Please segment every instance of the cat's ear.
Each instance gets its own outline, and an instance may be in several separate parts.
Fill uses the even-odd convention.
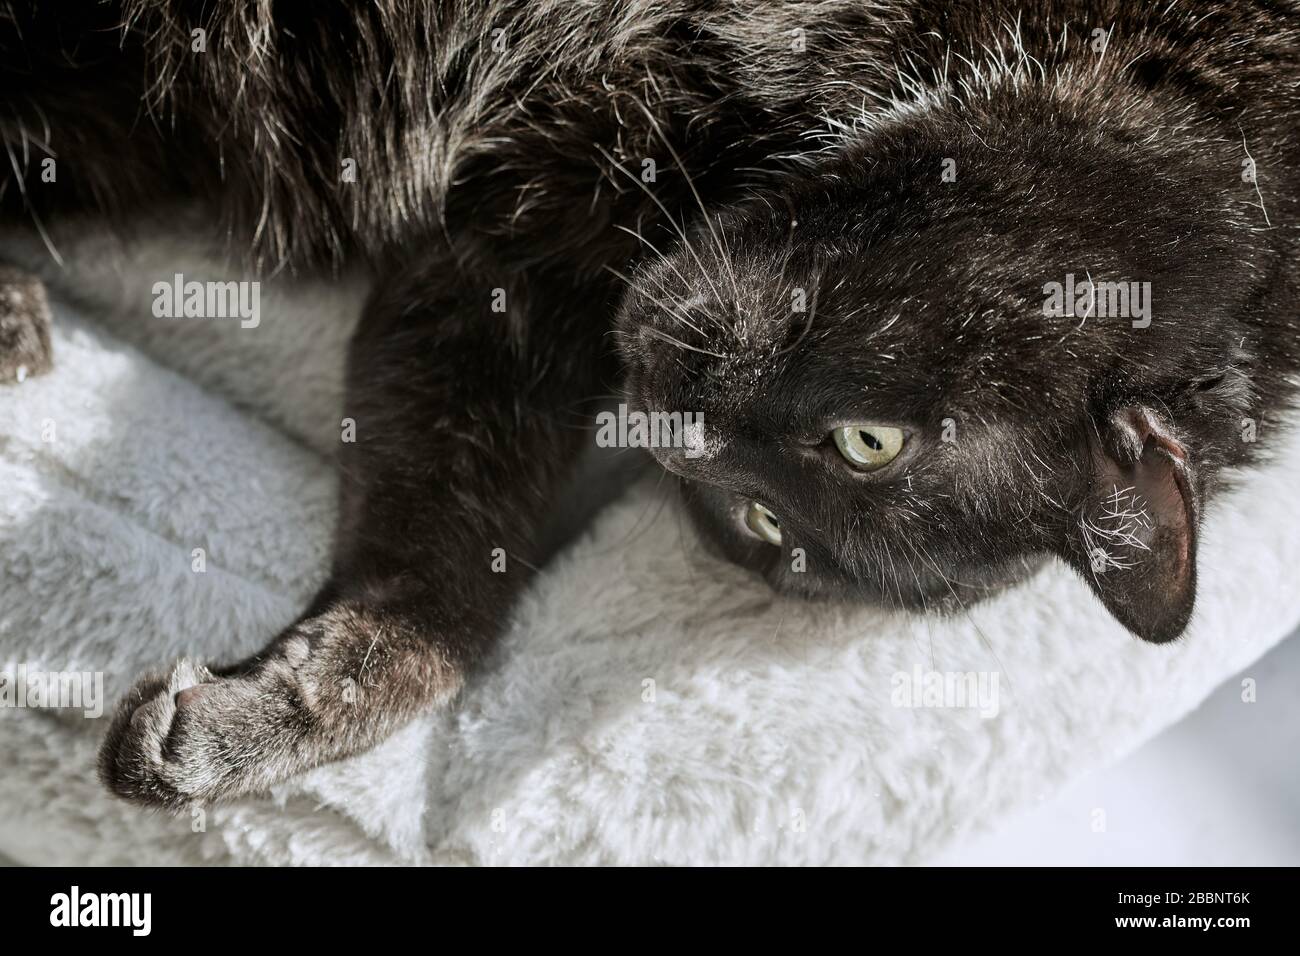
[[[1121,624],[1146,641],[1161,643],[1177,638],[1187,626],[1194,605],[1199,511],[1192,453],[1174,434],[1167,422],[1150,408],[1133,404],[1114,411],[1088,443],[1092,483],[1077,522],[1058,552],[1085,578],[1101,601]]]

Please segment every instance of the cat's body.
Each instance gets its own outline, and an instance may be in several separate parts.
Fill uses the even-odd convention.
[[[219,214],[237,249],[266,269],[365,258],[378,280],[351,353],[348,407],[359,441],[341,449],[343,489],[334,576],[308,613],[257,658],[217,674],[188,665],[134,688],[111,731],[101,762],[105,781],[124,797],[169,805],[258,789],[301,769],[366,748],[417,711],[450,697],[496,636],[535,556],[538,519],[587,435],[571,427],[573,410],[618,380],[611,328],[621,348],[629,400],[639,408],[703,414],[698,456],[660,449],[708,539],[782,588],[927,606],[977,597],[1052,552],[1076,566],[1119,620],[1151,641],[1177,637],[1193,608],[1197,525],[1227,466],[1248,462],[1263,441],[1242,440],[1243,423],[1267,437],[1283,422],[1300,360],[1300,6],[1282,2],[1087,3],[589,2],[267,5],[121,2],[0,7],[0,131],[15,168],[0,196],[6,216],[40,222],[73,212],[119,217],[146,204],[198,198]],[[1150,285],[1149,315],[1044,316],[1045,289],[1074,276]]]
[[[860,3],[855,0],[629,3],[556,0],[259,7],[221,3],[198,9],[182,0],[86,0],[0,18],[8,112],[0,127],[28,181],[26,208],[86,210],[121,216],[168,197],[208,198],[242,252],[267,267],[361,253],[381,261],[406,260],[415,238],[485,239],[517,259],[516,270],[536,264],[574,271],[588,282],[642,250],[610,226],[659,219],[657,204],[635,185],[648,158],[669,172],[655,194],[674,214],[695,204],[670,151],[675,150],[705,198],[718,203],[740,197],[767,172],[799,170],[845,139],[837,123],[858,123],[864,132],[915,114],[943,78],[972,102],[1002,85],[1034,84],[1040,72],[1070,71],[1061,87],[1080,111],[1135,107],[1160,123],[1187,109],[1190,126],[1157,146],[1173,155],[1250,124],[1261,169],[1295,168],[1285,148],[1294,132],[1296,27],[1294,5],[1206,0],[1181,10],[1120,3]],[[41,142],[65,140],[65,178],[58,189],[41,189]],[[346,159],[355,160],[355,183],[343,182]],[[1168,101],[1140,102],[1155,87]],[[12,179],[5,200],[21,203]],[[1112,45],[1098,52],[1098,29]],[[204,29],[204,53],[192,49]]]

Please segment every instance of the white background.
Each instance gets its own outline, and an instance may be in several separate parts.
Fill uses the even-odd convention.
[[[1300,635],[1298,631],[1245,671],[1224,683],[1192,714],[1115,765],[1074,782],[1056,796],[1001,825],[996,831],[952,849],[931,862],[942,865],[1203,865],[1207,866],[1300,865]],[[1242,679],[1256,680],[1256,703],[1242,702]],[[1095,810],[1104,810],[1105,831],[1094,832]]]

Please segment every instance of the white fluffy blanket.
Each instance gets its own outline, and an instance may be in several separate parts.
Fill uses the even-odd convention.
[[[519,608],[499,659],[468,688],[453,710],[418,721],[372,753],[310,773],[272,795],[175,817],[143,812],[105,796],[94,778],[94,752],[105,723],[65,711],[13,708],[0,711],[0,853],[28,863],[912,863],[1133,748],[1196,706],[1216,684],[1254,660],[1300,621],[1300,440],[1263,434],[1280,459],[1211,511],[1204,533],[1199,611],[1187,638],[1169,647],[1147,646],[1123,633],[1068,570],[1053,565],[1025,586],[949,620],[781,600],[736,569],[708,558],[653,481],[635,487],[546,569]],[[257,329],[231,321],[154,319],[149,286],[182,271],[188,279],[232,277],[182,242],[154,242],[130,251],[91,236],[61,245],[70,268],[43,267],[54,287],[56,371],[0,392],[0,666],[102,673],[110,704],[140,672],[181,656],[226,658],[251,652],[296,614],[321,579],[329,547],[342,349],[363,295],[359,281],[264,285]],[[997,674],[994,708],[897,706],[901,676],[931,671]],[[206,551],[206,573],[192,572],[193,549]],[[40,262],[40,252],[21,247],[5,255]]]

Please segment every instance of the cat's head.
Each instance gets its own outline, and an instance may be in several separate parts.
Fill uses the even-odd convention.
[[[967,124],[906,126],[841,151],[772,192],[698,218],[674,251],[640,264],[619,322],[634,408],[690,416],[678,446],[653,450],[664,467],[681,477],[685,501],[706,542],[784,591],[868,598],[916,608],[958,606],[992,591],[1054,553],[1079,572],[1118,620],[1147,641],[1163,642],[1182,634],[1193,608],[1201,505],[1221,465],[1240,457],[1238,426],[1253,402],[1236,321],[1256,279],[1242,261],[1238,222],[1218,209],[1204,167],[1026,117],[1015,129],[976,131]]]

